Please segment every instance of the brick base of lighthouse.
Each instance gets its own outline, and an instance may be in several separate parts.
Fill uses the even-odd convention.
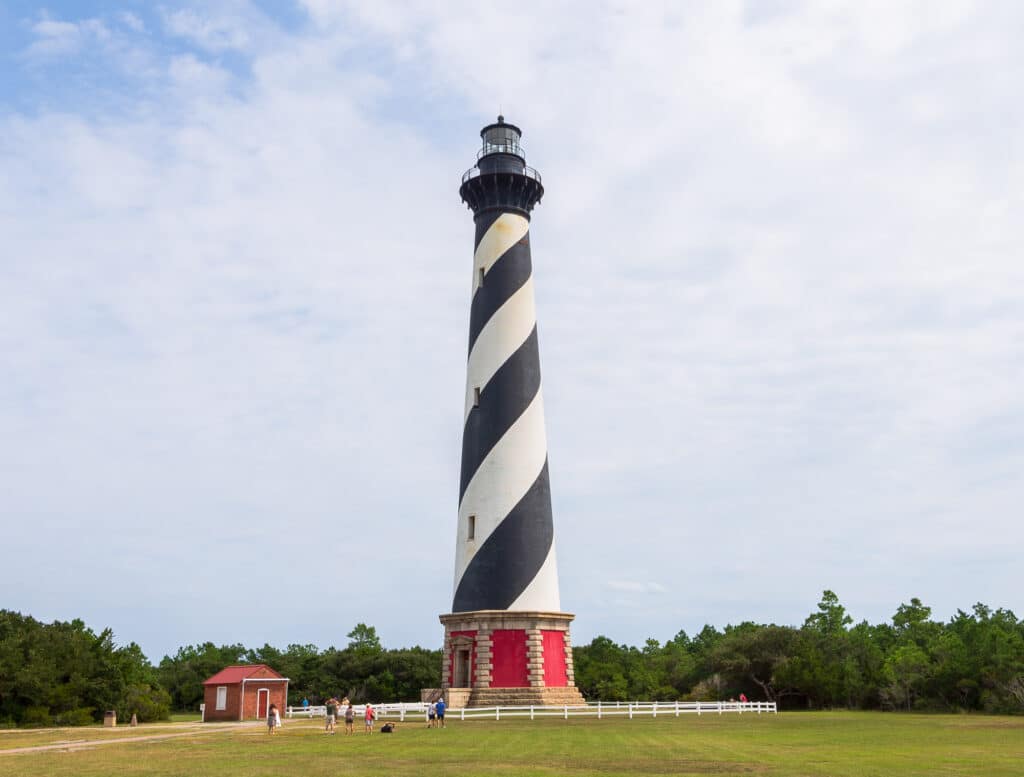
[[[442,688],[448,702],[453,708],[524,705],[573,705],[586,703],[575,685],[569,625],[575,616],[566,613],[484,610],[441,615],[440,620],[445,628],[442,674]]]

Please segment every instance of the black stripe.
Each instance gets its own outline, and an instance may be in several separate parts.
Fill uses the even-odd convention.
[[[458,585],[453,602],[452,612],[508,608],[522,593],[536,576],[547,557],[553,541],[553,530],[548,465],[546,460],[543,469],[529,490],[486,540],[470,562]]]
[[[487,271],[482,285],[477,290],[472,301],[469,340],[469,352],[483,328],[493,315],[529,280],[532,270],[531,256],[529,242],[529,232],[523,238],[504,253]]]
[[[537,328],[535,324],[531,333],[515,352],[500,367],[481,392],[479,405],[471,409],[464,426],[460,491],[460,503],[470,481],[483,460],[495,445],[523,413],[539,391],[541,378],[540,372]]]
[[[496,220],[502,215],[502,211],[497,210],[495,211],[490,211],[477,215],[474,219],[476,227],[475,230],[475,239],[474,250],[478,247],[484,236]]]

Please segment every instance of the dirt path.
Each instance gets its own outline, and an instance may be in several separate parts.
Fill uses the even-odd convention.
[[[114,744],[141,742],[148,742],[185,737],[214,734],[220,732],[235,731],[241,728],[262,727],[263,723],[258,721],[233,724],[225,724],[209,725],[186,723],[181,726],[187,726],[189,730],[172,733],[119,737],[104,739],[78,740],[70,740],[42,745],[20,747],[5,749],[0,749],[0,756],[59,750],[64,751],[73,751]]]

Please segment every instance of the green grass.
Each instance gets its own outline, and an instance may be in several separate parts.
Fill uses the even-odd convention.
[[[193,722],[197,723],[201,721],[201,714],[197,712],[194,713],[190,712],[179,713],[181,712],[176,712],[170,714],[170,722]]]
[[[105,745],[88,750],[0,756],[0,774],[193,776],[198,775],[374,775],[380,777],[423,775],[544,775],[571,777],[629,775],[719,775],[820,776],[963,775],[993,777],[1024,775],[1024,718],[976,716],[939,716],[845,712],[643,719],[595,719],[450,722],[447,730],[426,730],[421,723],[403,723],[394,735],[325,736],[318,722],[286,721],[282,733],[270,738],[262,727],[226,729],[212,726],[173,740]],[[150,729],[155,734],[171,733],[169,726]],[[0,737],[0,750],[8,747]]]

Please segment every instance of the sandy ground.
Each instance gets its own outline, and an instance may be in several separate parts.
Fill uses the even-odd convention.
[[[249,721],[235,724],[215,724],[185,723],[161,725],[160,730],[165,732],[170,728],[179,729],[171,733],[155,733],[151,734],[137,733],[130,736],[115,736],[91,739],[70,739],[38,745],[0,749],[0,756],[24,754],[47,751],[72,751],[108,745],[161,740],[202,735],[209,735],[246,728],[262,728],[266,725],[261,721]]]

